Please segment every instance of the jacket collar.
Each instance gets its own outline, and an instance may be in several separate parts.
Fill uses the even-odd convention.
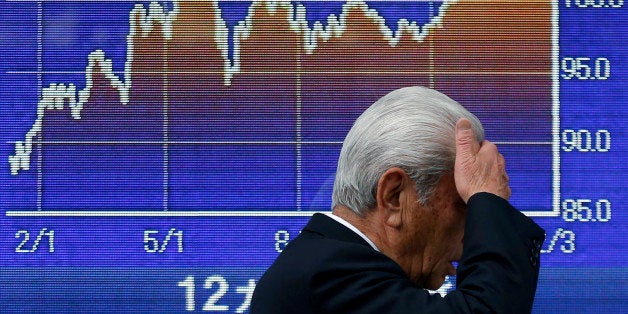
[[[371,247],[366,241],[353,231],[331,218],[321,213],[315,213],[303,230],[316,233],[328,238],[359,244]]]

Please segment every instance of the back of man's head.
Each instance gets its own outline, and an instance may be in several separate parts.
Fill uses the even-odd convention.
[[[346,206],[361,216],[376,205],[375,193],[380,176],[390,167],[398,167],[406,171],[416,184],[420,203],[425,204],[430,197],[438,181],[444,174],[453,171],[455,156],[455,136],[454,131],[457,120],[464,117],[470,120],[477,139],[482,142],[484,135],[482,125],[476,117],[455,101],[440,92],[423,87],[415,86],[403,88],[393,91],[381,98],[367,109],[355,122],[345,139],[339,158],[332,198],[332,208],[339,205]]]

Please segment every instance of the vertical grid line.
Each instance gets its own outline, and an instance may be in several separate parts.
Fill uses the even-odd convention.
[[[301,56],[302,46],[301,41],[297,39],[296,79],[296,123],[295,127],[296,139],[296,207],[297,211],[302,211],[302,142],[302,136],[301,131],[302,123],[301,108],[302,110],[301,87],[302,89],[301,80]]]
[[[164,38],[164,48],[163,56],[164,60],[163,67],[163,124],[162,128],[163,134],[163,142],[162,146],[163,150],[163,181],[162,185],[163,187],[162,196],[163,210],[168,211],[169,195],[169,135],[168,131],[169,127],[169,117],[168,113],[169,109],[169,98],[168,91],[169,87],[168,74],[169,67],[168,60],[168,42],[167,38]]]
[[[435,88],[434,75],[434,45],[433,41],[434,37],[432,32],[432,34],[426,34],[429,47],[428,52],[428,67],[429,65],[428,74],[428,88]],[[432,21],[434,17],[434,5],[433,1],[429,1],[429,21]]]
[[[43,70],[43,5],[42,1],[38,1],[37,6],[37,77],[37,89],[38,101],[40,96],[42,98],[43,80],[42,74]],[[38,212],[43,209],[43,156],[43,133],[40,129],[37,136],[37,192],[36,205]]]
[[[553,215],[560,216],[561,181],[560,172],[561,165],[560,154],[560,90],[559,67],[559,53],[560,49],[559,40],[559,17],[558,0],[553,0],[551,6],[551,39],[552,51],[551,55],[552,67],[552,108],[551,112],[552,118],[552,173]]]

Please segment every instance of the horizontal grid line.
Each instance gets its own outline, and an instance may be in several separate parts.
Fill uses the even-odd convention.
[[[309,217],[316,213],[328,211],[233,211],[81,211],[63,210],[47,211],[6,211],[6,217]],[[537,211],[521,211],[526,215],[532,217],[553,217],[558,216],[557,212],[552,210],[541,210]]]
[[[295,145],[299,144],[312,145],[342,145],[343,141],[257,141],[127,141],[121,140],[123,141],[41,141],[43,142],[33,141],[33,144],[54,145],[143,145],[158,145],[169,144],[176,145]],[[554,143],[550,141],[490,141],[496,145],[551,145]],[[9,141],[8,144],[15,144],[15,141]]]
[[[210,217],[253,217],[257,216],[272,217],[284,217],[288,216],[299,217],[308,217],[320,211],[230,211],[83,211],[61,210],[53,211],[7,211],[5,216],[14,217],[193,217],[197,216]]]
[[[431,72],[425,71],[298,71],[299,74],[324,74],[328,75],[335,74],[359,74],[376,75],[380,74],[389,75],[415,75],[419,74],[424,75],[434,74],[453,75],[553,75],[548,71],[529,71],[531,72],[516,71],[512,72],[508,71],[501,72],[493,71],[436,71]],[[86,74],[86,71],[23,71],[9,70],[5,74]],[[238,75],[243,74],[263,74],[267,75],[272,74],[297,74],[297,71],[242,71],[237,73]],[[216,71],[173,71],[165,73],[172,74],[218,74],[222,75],[226,72]],[[157,71],[133,71],[133,74],[162,74],[165,72]],[[120,75],[125,73],[121,71],[113,71],[114,74]]]

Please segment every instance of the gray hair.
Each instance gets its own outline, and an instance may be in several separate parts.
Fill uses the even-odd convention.
[[[379,179],[384,172],[393,167],[398,167],[404,170],[415,183],[419,198],[419,203],[426,204],[442,176],[454,170],[455,154],[455,125],[458,119],[465,118],[470,119],[477,141],[484,140],[484,131],[479,119],[455,101],[440,92],[423,87],[416,86],[398,89],[389,93],[370,106],[355,122],[346,137],[339,157],[332,198],[332,208],[342,204],[362,216],[376,205],[375,196]]]

